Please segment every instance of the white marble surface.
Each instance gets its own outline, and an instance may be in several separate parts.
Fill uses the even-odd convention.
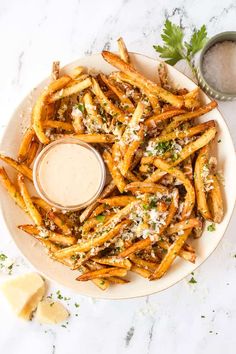
[[[100,354],[121,353],[144,354],[223,353],[232,354],[236,352],[236,338],[235,334],[236,320],[236,284],[235,279],[236,261],[235,230],[235,212],[233,217],[223,240],[216,251],[200,268],[195,274],[197,284],[189,284],[187,279],[161,293],[145,298],[120,301],[110,301],[94,300],[76,295],[56,284],[50,283],[49,293],[55,294],[59,288],[63,295],[72,298],[64,303],[71,309],[71,317],[67,327],[39,325],[34,321],[27,323],[17,319],[10,313],[2,298],[0,302],[0,353],[7,354],[54,354]],[[122,34],[130,50],[156,57],[152,45],[160,42],[160,30],[166,17],[183,25],[188,30],[205,23],[210,36],[222,30],[235,30],[236,1],[228,0],[207,1],[161,0],[118,0],[114,1],[104,0],[97,1],[81,0],[42,0],[34,1],[0,0],[0,36],[1,40],[0,79],[1,134],[15,107],[29,90],[43,78],[48,75],[52,61],[59,58],[63,65],[78,57],[95,53],[105,48],[115,49],[115,40]],[[5,253],[14,260],[13,274],[23,273],[30,268],[21,257],[4,226],[0,224],[0,253]],[[229,126],[234,142],[236,142],[236,124],[235,115],[236,103],[220,103],[220,108]],[[1,271],[0,281],[10,277]],[[75,302],[80,304],[79,308],[74,307]],[[180,69],[186,70],[183,64]]]

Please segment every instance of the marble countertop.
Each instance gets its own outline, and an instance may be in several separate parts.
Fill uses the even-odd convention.
[[[115,301],[95,300],[80,296],[50,281],[48,292],[56,298],[58,288],[64,296],[71,299],[64,301],[71,313],[71,317],[65,326],[52,326],[18,320],[12,315],[1,300],[0,305],[0,353],[9,354],[102,354],[114,353],[147,354],[222,353],[233,354],[236,350],[236,303],[235,298],[236,290],[235,273],[236,267],[235,212],[223,240],[215,252],[195,273],[196,284],[189,284],[187,278],[166,291],[150,296],[131,300]],[[63,65],[79,57],[98,52],[104,48],[115,49],[115,40],[122,35],[126,42],[129,50],[156,57],[152,45],[160,42],[160,31],[166,17],[185,27],[187,32],[205,23],[210,36],[221,31],[235,29],[236,1],[230,0],[220,1],[188,0],[118,0],[114,1],[104,0],[97,1],[81,0],[45,0],[31,1],[1,0],[0,9],[1,54],[0,61],[0,104],[1,110],[0,133],[2,133],[14,109],[28,91],[48,75],[53,60],[60,59]],[[4,253],[14,260],[13,274],[23,273],[31,268],[20,255],[4,226],[0,224],[0,253]],[[236,137],[235,102],[222,103],[218,104],[226,120],[235,143]],[[0,282],[10,276],[0,271]],[[180,69],[186,73],[186,66],[181,64]],[[75,303],[81,305],[76,308]]]

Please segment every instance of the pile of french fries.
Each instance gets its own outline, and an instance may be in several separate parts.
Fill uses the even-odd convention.
[[[220,185],[217,178],[215,158],[210,157],[210,146],[214,140],[217,132],[214,120],[196,124],[195,119],[214,109],[218,105],[214,101],[202,106],[198,88],[192,91],[174,88],[169,80],[166,66],[162,63],[158,65],[155,82],[150,81],[137,71],[133,65],[123,40],[119,38],[118,43],[119,55],[103,50],[102,57],[117,69],[109,75],[99,74],[90,74],[88,69],[78,66],[68,75],[60,76],[60,66],[58,62],[54,62],[51,81],[37,99],[33,109],[31,126],[26,130],[20,145],[17,160],[0,154],[0,159],[17,171],[17,183],[11,181],[4,167],[0,167],[0,181],[18,206],[27,213],[33,224],[17,226],[22,230],[39,241],[47,250],[51,258],[81,273],[76,280],[81,281],[90,280],[101,289],[105,290],[112,284],[123,284],[130,281],[126,277],[128,271],[134,272],[150,280],[160,279],[167,271],[177,256],[193,264],[196,258],[195,249],[187,242],[190,237],[197,238],[201,236],[205,219],[219,224],[223,217],[223,205]],[[55,209],[37,196],[31,196],[25,180],[32,184],[32,165],[39,150],[52,141],[66,136],[72,136],[95,146],[103,157],[111,178],[97,201],[82,211],[70,212]]]

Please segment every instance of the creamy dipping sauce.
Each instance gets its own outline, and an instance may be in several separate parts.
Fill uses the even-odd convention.
[[[98,192],[103,178],[103,172],[101,163],[95,152],[85,146],[75,143],[58,143],[48,149],[40,161],[37,168],[37,179],[45,197],[53,203],[65,207],[75,207],[86,203],[92,199]]]

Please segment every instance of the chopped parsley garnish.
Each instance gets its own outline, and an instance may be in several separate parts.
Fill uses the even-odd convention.
[[[61,300],[63,299],[63,295],[62,297],[61,293],[59,289],[56,293],[57,294],[57,298]]]
[[[205,316],[203,315],[201,315],[201,318],[205,318]]]
[[[82,113],[86,112],[85,111],[85,106],[83,104],[79,103],[78,102],[77,107],[81,112]]]
[[[221,143],[221,139],[220,140],[219,138],[218,143]]]
[[[80,307],[80,304],[76,303],[74,304],[76,308]]]
[[[192,277],[191,278],[189,281],[190,284],[194,284],[198,282]]]
[[[162,141],[164,142],[160,142],[156,144],[154,148],[158,153],[158,154],[162,154],[161,155],[165,153],[166,152],[171,150],[173,146],[173,142],[171,141]]]
[[[96,216],[96,220],[98,220],[100,222],[104,222],[105,218],[105,216],[101,214]]]
[[[8,257],[4,254],[0,254],[0,261],[5,261]]]
[[[208,224],[207,231],[212,232],[216,231],[216,227],[214,223],[213,223],[209,225]]]

